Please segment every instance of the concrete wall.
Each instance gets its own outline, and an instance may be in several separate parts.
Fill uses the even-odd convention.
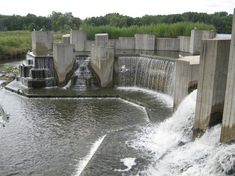
[[[178,37],[180,41],[180,45],[179,50],[183,52],[189,52],[190,50],[190,37],[186,36],[180,36]]]
[[[32,46],[33,54],[36,55],[40,56],[40,55],[44,56],[50,54],[52,54],[53,39],[53,35],[52,32],[35,31],[33,31],[32,34]]]
[[[53,46],[53,50],[54,62],[55,68],[58,78],[59,84],[63,84],[66,80],[66,76],[72,71],[75,59],[74,55],[74,51],[73,51],[75,46],[74,45],[70,45],[59,43],[55,43]]]
[[[70,44],[74,44],[75,46],[75,51],[85,51],[85,43],[87,39],[87,34],[83,32],[75,30],[71,30],[70,35]]]
[[[216,40],[210,39],[212,40],[204,40],[202,44],[202,49],[200,59],[199,75],[198,88],[195,119],[194,126],[194,135],[197,136],[199,132],[203,131],[207,128],[221,122],[222,118],[223,109],[225,96],[225,92],[227,76],[229,55],[230,40]]]
[[[138,50],[154,50],[155,48],[155,37],[154,35],[144,34],[135,34],[135,49]]]
[[[127,49],[125,50],[134,50],[135,48],[135,38],[133,37],[119,37],[119,39],[117,40],[115,49],[123,50]]]
[[[174,109],[176,109],[183,99],[189,94],[190,90],[196,88],[198,82],[199,70],[199,56],[189,56],[187,57],[181,58],[176,61],[176,72],[175,81],[174,100]]]
[[[180,47],[180,40],[177,38],[156,38],[155,49],[156,50],[160,50],[175,51],[179,51]]]
[[[95,37],[95,45],[93,45],[91,55],[91,66],[94,71],[99,78],[100,83],[101,87],[107,87],[112,85],[113,81],[113,75],[114,55],[114,48],[111,48],[107,45],[109,45],[108,40],[108,34],[96,34]]]
[[[225,100],[223,118],[221,135],[221,140],[222,142],[226,142],[230,141],[235,140],[235,76],[234,78],[235,74],[235,9],[234,11],[233,22],[232,33],[232,37],[230,47],[230,53],[229,60],[228,73],[226,91]]]
[[[189,50],[191,54],[200,54],[202,44],[202,40],[214,38],[215,36],[215,32],[213,31],[199,30],[195,29],[191,31],[190,45],[190,49]]]
[[[70,34],[66,34],[62,36],[63,43],[66,44],[70,44]]]

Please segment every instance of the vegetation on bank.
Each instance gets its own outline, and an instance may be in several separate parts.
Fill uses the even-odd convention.
[[[108,33],[110,39],[116,39],[121,36],[126,37],[132,37],[137,33],[142,33],[153,34],[159,37],[176,37],[182,35],[189,36],[192,29],[197,28],[197,29],[212,30],[216,31],[218,33],[231,33],[232,25],[232,19],[233,15],[226,12],[218,12],[211,14],[191,12],[187,12],[182,14],[162,15],[146,15],[142,17],[137,17],[135,18],[118,14],[119,13],[111,13],[104,16],[87,18],[83,20],[73,16],[71,12],[65,13],[53,12],[49,16],[45,17],[29,14],[25,16],[14,15],[10,16],[4,15],[0,15],[0,59],[15,58],[22,58],[26,52],[31,49],[31,30],[55,31],[54,36],[54,41],[61,41],[62,33],[67,33],[72,29],[77,30],[79,29],[87,33],[89,39],[94,39],[94,35],[97,33]]]
[[[23,53],[27,52],[27,50],[30,50],[31,46],[31,37],[30,32],[26,31],[9,31],[7,32],[0,32],[0,58],[6,58],[4,59],[11,58],[20,58]]]
[[[202,13],[192,12],[187,12],[182,14],[160,15],[146,15],[142,17],[138,17],[134,18],[129,16],[122,15],[117,13],[111,13],[104,16],[95,17],[87,18],[83,20],[73,16],[71,12],[65,13],[53,12],[46,17],[41,16],[37,16],[33,14],[29,14],[25,16],[14,15],[10,16],[4,15],[0,15],[0,31],[4,31],[27,30],[31,31],[34,30],[41,30],[51,31],[49,30],[58,31],[67,31],[71,29],[79,29],[81,25],[102,26],[124,27],[137,26],[146,26],[160,24],[164,23],[166,24],[170,24],[182,22],[203,23],[213,25],[218,33],[231,33],[232,25],[232,19],[233,15],[226,12],[216,12],[213,14]]]
[[[135,33],[136,34],[152,34],[158,37],[171,37],[186,36],[190,36],[192,28],[193,29],[210,30],[214,30],[215,32],[215,28],[213,25],[209,25],[202,23],[181,22],[177,23],[171,24],[161,23],[163,24],[156,24],[141,26],[120,27],[116,27],[108,25],[102,26],[82,25],[80,29],[80,30],[85,32],[88,34],[88,38],[93,40],[96,33],[107,33],[109,34],[109,38],[113,39],[117,39],[119,37],[133,37]]]

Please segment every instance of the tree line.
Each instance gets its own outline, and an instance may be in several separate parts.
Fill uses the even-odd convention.
[[[233,15],[226,12],[217,12],[213,14],[202,13],[192,12],[187,12],[182,14],[160,15],[146,15],[142,17],[137,17],[135,18],[119,14],[120,13],[111,13],[104,16],[95,17],[87,18],[83,20],[79,18],[73,16],[71,12],[65,13],[57,12],[53,12],[46,17],[41,16],[37,16],[33,14],[29,14],[25,16],[13,15],[12,16],[0,15],[0,31],[28,30],[30,31],[35,30],[44,30],[63,31],[67,31],[71,29],[78,29],[84,26],[109,26],[118,27],[143,26],[160,24],[164,23],[169,24],[184,22],[203,23],[213,25],[218,33],[231,33],[232,25],[232,19]]]

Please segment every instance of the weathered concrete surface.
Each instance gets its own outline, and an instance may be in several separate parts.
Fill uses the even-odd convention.
[[[160,50],[175,51],[179,51],[180,47],[180,40],[177,38],[156,38],[156,47],[155,45],[156,50]]]
[[[65,44],[70,44],[70,34],[66,34],[62,36],[63,42]]]
[[[223,118],[221,136],[221,141],[224,142],[234,141],[235,139],[235,8],[234,10],[233,22],[232,33],[232,37],[230,47],[229,64],[228,69],[228,73],[227,82],[225,99],[224,108]]]
[[[215,37],[215,33],[214,31],[200,30],[195,29],[191,31],[190,45],[190,49],[189,50],[191,54],[200,54],[202,44],[202,40],[209,39],[211,39]]]
[[[135,38],[133,37],[119,37],[119,39],[117,40],[115,49],[122,50],[134,50],[135,48]]]
[[[135,34],[135,49],[138,50],[154,50],[155,48],[155,37],[154,35],[144,34]]]
[[[199,56],[189,56],[178,59],[176,62],[176,72],[175,81],[174,100],[174,109],[176,109],[181,102],[191,91],[197,87],[199,72]]]
[[[225,95],[226,84],[228,67],[230,40],[216,40],[210,39],[212,40],[204,40],[202,44],[202,49],[200,57],[199,77],[198,86],[197,100],[196,105],[196,110],[194,126],[194,134],[196,137],[199,133],[197,132],[203,131],[207,128],[221,122],[222,118]]]
[[[86,40],[85,43],[85,51],[90,51],[90,53],[92,49],[92,45],[96,44],[95,43],[94,41],[90,40]]]
[[[63,84],[66,80],[67,75],[73,70],[74,63],[75,59],[74,54],[74,45],[70,45],[59,43],[55,43],[53,46],[53,52],[55,69],[58,77],[58,80],[59,84]]]
[[[33,31],[32,34],[32,48],[33,54],[38,56],[42,55],[44,56],[49,54],[50,56],[52,53],[53,40],[53,36],[52,32],[35,31]]]
[[[183,52],[189,52],[190,50],[190,37],[186,36],[180,36],[178,37],[180,41],[180,46],[179,50]]]
[[[85,51],[85,43],[87,39],[87,34],[83,32],[76,30],[71,30],[70,33],[70,44],[74,44],[75,46],[75,51]]]
[[[92,68],[95,72],[99,79],[101,87],[107,87],[112,85],[113,81],[113,75],[114,55],[114,48],[110,48],[108,45],[108,34],[96,34],[95,39],[95,44],[92,49],[91,58],[91,66]]]

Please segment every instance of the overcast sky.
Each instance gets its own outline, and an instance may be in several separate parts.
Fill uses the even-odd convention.
[[[140,17],[146,14],[151,15],[167,14],[171,14],[187,12],[191,11],[196,12],[203,12],[212,13],[220,11],[225,11],[229,13],[233,13],[233,8],[235,8],[235,0],[35,0],[0,0],[0,14],[7,15],[27,15],[29,12],[36,15],[47,16],[53,11],[65,13],[66,12],[72,12],[74,16],[78,17],[82,19],[88,17],[106,15],[104,14],[116,12],[121,14],[130,16],[135,17]]]

